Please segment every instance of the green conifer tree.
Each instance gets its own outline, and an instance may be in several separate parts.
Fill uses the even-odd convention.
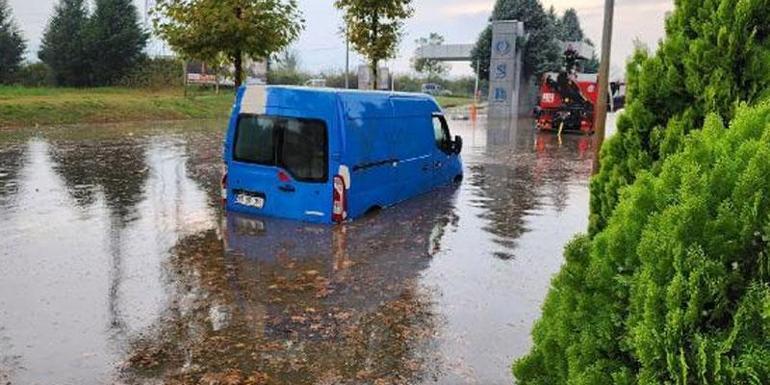
[[[770,92],[770,3],[766,0],[722,0],[705,2],[694,0],[684,0],[676,2],[676,8],[666,21],[667,35],[654,55],[639,48],[627,65],[627,105],[625,113],[618,118],[616,135],[603,145],[600,172],[591,184],[591,235],[602,229],[615,208],[623,188],[631,184],[641,172],[657,172],[661,161],[679,149],[686,133],[701,126],[707,113],[714,112],[724,119],[731,119],[738,101],[754,102]]]
[[[583,41],[585,37],[576,11],[574,8],[568,8],[565,12],[558,23],[559,39],[563,41]]]
[[[132,0],[96,0],[94,11],[90,18],[86,34],[88,49],[88,55],[91,61],[93,81],[94,85],[110,85],[115,83],[131,71],[143,56],[143,50],[147,43],[148,35],[141,27],[137,10]]]
[[[26,44],[17,25],[12,19],[11,10],[6,0],[0,0],[0,84],[7,84],[13,82],[22,62]]]
[[[62,0],[55,6],[54,13],[45,30],[38,56],[41,60],[51,68],[55,81],[58,85],[77,86],[87,86],[90,82],[91,67],[86,48],[85,31],[88,21],[88,15],[85,0]]]
[[[515,20],[523,22],[525,31],[529,36],[524,49],[522,59],[524,76],[537,75],[547,71],[558,69],[560,65],[561,55],[556,37],[558,31],[553,19],[545,10],[539,0],[497,0],[490,21],[501,20]],[[487,26],[482,32],[472,52],[471,65],[474,69],[478,68],[480,77],[485,80],[489,78],[490,53],[492,36],[491,26]]]

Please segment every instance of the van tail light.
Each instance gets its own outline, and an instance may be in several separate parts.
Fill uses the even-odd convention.
[[[221,197],[223,206],[225,206],[227,202],[227,186],[228,174],[225,169],[223,172],[221,180]]]
[[[346,188],[344,180],[341,175],[336,175],[333,179],[333,200],[332,221],[338,223],[343,222],[347,216],[347,205]]]
[[[280,182],[285,183],[287,183],[291,181],[291,179],[289,175],[284,171],[283,170],[279,170],[278,174],[278,178]]]

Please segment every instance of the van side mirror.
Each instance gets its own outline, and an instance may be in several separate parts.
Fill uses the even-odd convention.
[[[456,135],[454,139],[453,145],[453,149],[456,154],[460,154],[462,150],[463,144],[462,138],[458,135]]]

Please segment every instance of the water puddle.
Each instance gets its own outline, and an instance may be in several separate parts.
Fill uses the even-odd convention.
[[[534,133],[530,122],[519,122],[517,129],[453,120],[452,130],[464,138],[465,181],[458,187],[441,189],[345,226],[327,227],[223,213],[218,202],[223,122],[189,122],[7,130],[0,133],[0,311],[0,384],[184,383],[229,384],[511,384],[510,362],[530,348],[530,332],[552,276],[562,264],[561,248],[576,233],[586,229],[591,151],[591,138]]]

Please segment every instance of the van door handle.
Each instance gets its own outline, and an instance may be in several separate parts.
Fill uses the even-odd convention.
[[[437,168],[441,168],[442,164],[440,161],[436,161],[434,164],[434,167]]]
[[[293,186],[288,184],[284,185],[279,186],[279,190],[283,191],[284,192],[295,192],[296,190],[297,189]]]

